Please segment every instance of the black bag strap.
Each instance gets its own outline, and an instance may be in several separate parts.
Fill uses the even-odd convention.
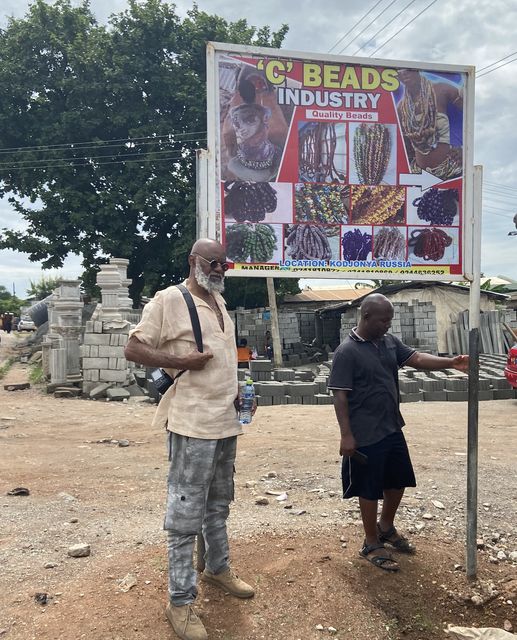
[[[193,331],[197,347],[199,352],[203,353],[203,345],[201,329],[197,310],[192,295],[184,285],[181,284],[176,286],[181,292],[187,305],[190,316]],[[173,381],[176,381],[186,370],[181,370],[174,376]]]
[[[188,290],[184,285],[180,284],[181,285],[176,285],[181,292],[184,298],[188,308],[191,320],[193,332],[198,350],[201,354],[203,351],[203,343],[200,324],[198,315],[194,300],[192,296]]]

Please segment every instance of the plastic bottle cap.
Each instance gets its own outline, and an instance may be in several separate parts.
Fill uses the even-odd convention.
[[[253,384],[253,380],[250,378],[249,377],[246,381],[246,384],[251,385],[249,384]]]

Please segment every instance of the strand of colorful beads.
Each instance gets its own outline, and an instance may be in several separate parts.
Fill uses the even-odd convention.
[[[372,185],[380,184],[387,170],[390,158],[391,150],[391,142],[389,130],[384,124],[369,124],[361,123],[357,128],[354,135],[354,160],[359,181],[361,184]]]

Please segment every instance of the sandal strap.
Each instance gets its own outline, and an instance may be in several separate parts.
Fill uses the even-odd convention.
[[[377,523],[377,527],[379,534],[381,538],[388,538],[394,535],[399,535],[395,526],[391,526],[387,531],[382,530],[379,523]]]
[[[368,546],[365,541],[361,550],[361,552],[365,555],[367,555],[373,551],[374,551],[378,549],[385,549],[385,545],[382,543],[376,543],[369,545]]]

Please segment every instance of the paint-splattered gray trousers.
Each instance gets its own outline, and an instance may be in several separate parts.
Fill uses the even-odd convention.
[[[202,530],[206,549],[205,557],[206,569],[215,574],[222,572],[229,566],[229,549],[226,526],[230,504],[234,496],[233,474],[237,440],[237,436],[216,440],[208,440],[188,437],[168,432],[170,466],[169,470],[167,507],[164,526],[168,533],[169,595],[171,602],[176,606],[192,603],[197,595],[197,577],[193,562],[193,552],[196,535]]]

